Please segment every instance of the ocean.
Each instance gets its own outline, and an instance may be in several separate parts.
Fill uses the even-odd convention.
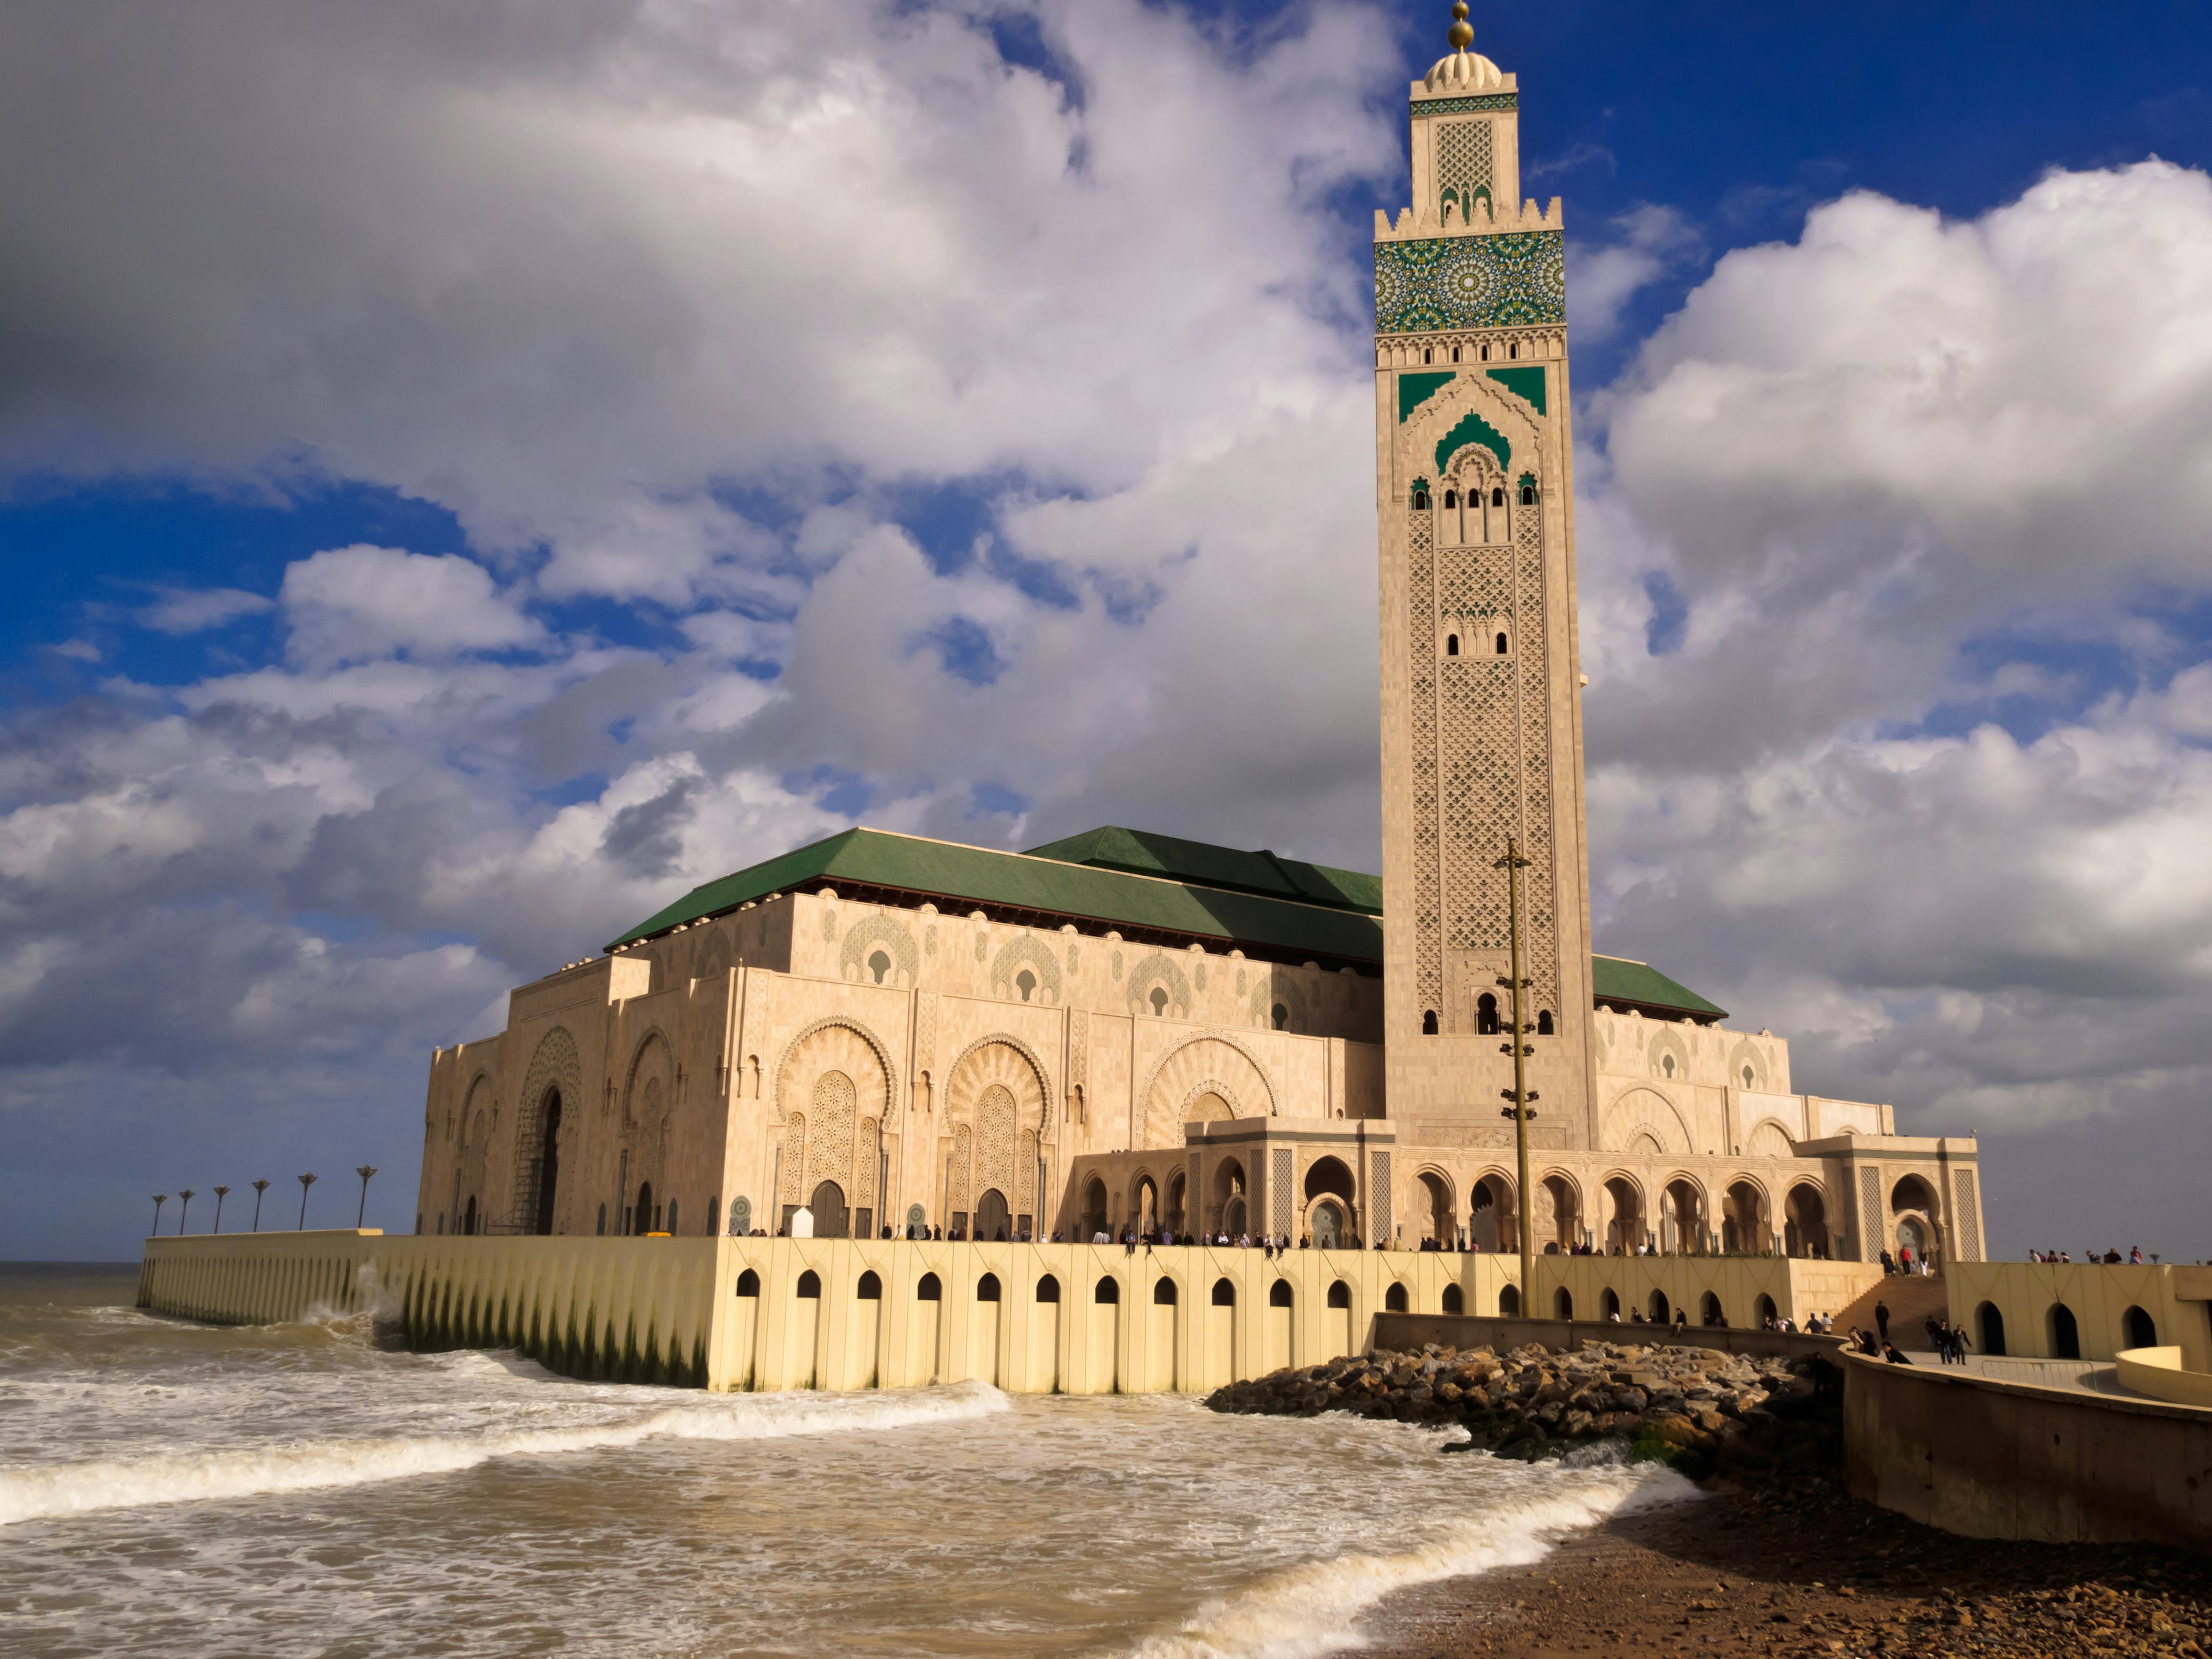
[[[83,1655],[1063,1656],[1115,1659],[1304,1659],[1352,1649],[1391,1591],[1541,1556],[1553,1539],[1621,1509],[1688,1496],[1679,1478],[1601,1453],[1562,1466],[1439,1455],[1448,1434],[1388,1423],[1217,1416],[1188,1396],[1018,1397],[979,1383],[897,1392],[727,1395],[569,1382],[511,1353],[412,1354],[380,1346],[365,1316],[237,1329],[203,1328],[135,1311],[136,1269],[0,1267],[0,1650],[17,1659]]]

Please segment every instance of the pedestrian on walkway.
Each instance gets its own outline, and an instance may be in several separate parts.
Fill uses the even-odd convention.
[[[1888,1328],[1890,1312],[1885,1303],[1878,1300],[1875,1310],[1875,1316],[1881,1340],[1887,1345],[1888,1339]]]

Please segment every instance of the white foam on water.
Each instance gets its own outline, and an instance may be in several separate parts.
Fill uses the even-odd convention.
[[[1389,1594],[1416,1585],[1534,1562],[1548,1553],[1558,1534],[1594,1526],[1613,1514],[1696,1498],[1696,1488],[1669,1471],[1649,1467],[1604,1471],[1613,1478],[1587,1480],[1565,1491],[1539,1492],[1452,1522],[1411,1549],[1392,1553],[1346,1553],[1270,1573],[1234,1596],[1210,1601],[1174,1632],[1147,1638],[1130,1651],[1129,1659],[1315,1659],[1367,1645],[1358,1622]]]
[[[630,1446],[661,1437],[712,1441],[749,1441],[902,1427],[978,1419],[1010,1411],[1007,1397],[987,1383],[968,1382],[940,1389],[880,1394],[752,1395],[658,1409],[598,1424],[499,1432],[312,1441],[200,1453],[167,1454],[0,1468],[0,1525],[122,1508],[278,1494],[458,1472],[497,1458],[556,1455]]]

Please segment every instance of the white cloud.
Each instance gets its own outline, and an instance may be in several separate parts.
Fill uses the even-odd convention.
[[[279,597],[289,626],[288,655],[303,664],[326,666],[399,653],[435,659],[467,652],[495,651],[540,645],[546,635],[509,597],[496,591],[490,573],[472,560],[452,556],[429,556],[390,548],[359,545],[319,552],[288,568]]]
[[[170,635],[188,635],[225,625],[245,617],[265,613],[276,608],[273,601],[261,595],[234,588],[193,589],[165,589],[158,600],[137,611],[135,619],[143,627]]]

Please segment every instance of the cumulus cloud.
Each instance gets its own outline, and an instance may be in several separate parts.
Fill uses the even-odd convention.
[[[2078,1124],[2099,1121],[2116,1148],[2202,1139],[2190,1109],[2212,1079],[2200,1042],[2212,976],[2212,891],[2195,851],[2212,812],[2205,736],[2207,641],[2187,618],[2212,579],[2202,530],[2212,484],[2203,436],[2212,421],[2212,179],[2156,161],[2109,171],[2049,175],[2017,200],[1966,222],[1864,193],[1818,209],[1797,242],[1732,252],[1593,405],[1595,448],[1582,474],[1593,830],[1601,934],[1683,966],[1740,1013],[1796,1034],[1800,1083],[1893,1101],[1913,1127],[1978,1127],[2010,1139],[1993,1202],[2033,1198],[2071,1221],[2098,1208],[2055,1176]]]
[[[197,589],[168,589],[154,603],[137,610],[133,618],[142,626],[164,634],[187,635],[223,626],[246,617],[272,611],[276,604],[267,597],[235,588]]]

